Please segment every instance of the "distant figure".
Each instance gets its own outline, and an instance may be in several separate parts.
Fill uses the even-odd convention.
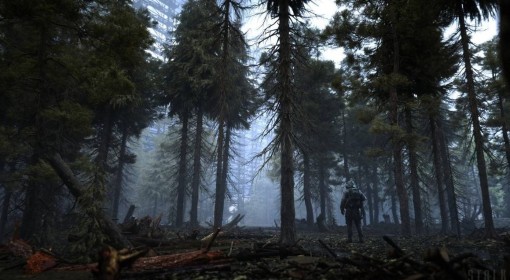
[[[361,244],[363,241],[363,236],[361,228],[361,221],[363,217],[363,203],[366,199],[365,195],[357,188],[353,185],[355,184],[351,181],[347,182],[346,190],[343,195],[340,207],[342,215],[345,215],[346,222],[347,226],[348,238],[348,243],[352,242],[352,228],[353,222],[357,229],[359,241]]]

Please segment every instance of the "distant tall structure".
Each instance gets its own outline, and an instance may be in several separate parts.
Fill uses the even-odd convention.
[[[163,60],[163,46],[168,40],[170,36],[169,32],[174,30],[175,24],[175,17],[179,11],[182,0],[133,0],[133,6],[137,9],[144,8],[148,10],[152,19],[158,23],[155,27],[148,29],[156,41],[151,52],[152,55]]]

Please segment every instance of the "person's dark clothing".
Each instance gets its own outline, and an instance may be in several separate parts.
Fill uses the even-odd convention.
[[[352,188],[344,192],[341,202],[340,208],[342,214],[345,214],[348,236],[348,242],[352,242],[352,228],[353,224],[355,225],[358,233],[359,242],[363,242],[363,236],[361,228],[361,220],[363,217],[363,203],[366,199],[363,193],[357,189]]]

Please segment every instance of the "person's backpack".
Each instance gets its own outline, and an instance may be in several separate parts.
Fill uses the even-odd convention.
[[[346,208],[353,210],[361,209],[363,206],[363,195],[358,191],[360,190],[349,190],[348,195],[347,193]]]

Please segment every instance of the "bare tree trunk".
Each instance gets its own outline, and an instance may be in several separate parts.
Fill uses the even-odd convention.
[[[348,182],[351,178],[349,168],[348,158],[348,154],[347,152],[349,145],[348,147],[347,127],[345,119],[345,113],[343,109],[342,111],[342,115],[343,133],[343,143],[344,147],[342,150],[344,165],[343,164],[345,178]]]
[[[224,206],[224,202],[226,189],[224,187],[222,183],[222,177],[223,173],[222,170],[223,166],[222,159],[223,161],[224,137],[224,123],[220,121],[219,126],[217,145],[217,150],[216,185],[215,204],[214,211],[214,227],[218,228],[222,226]]]
[[[400,139],[396,139],[396,134],[392,134],[393,140],[393,148],[394,168],[394,172],[396,189],[399,200],[401,224],[401,231],[404,236],[408,236],[411,235],[410,217],[409,212],[408,196],[404,185],[403,174],[402,149],[402,144]],[[392,126],[399,127],[398,116],[398,94],[396,86],[392,85],[390,89],[390,122]],[[393,56],[393,74],[399,74],[399,43],[396,28],[393,24],[392,28],[394,52]]]
[[[178,227],[182,225],[184,221],[184,203],[186,191],[187,181],[187,158],[188,150],[187,152],[188,140],[188,134],[189,114],[185,112],[182,117],[181,138],[180,146],[179,163],[177,194],[176,215],[175,225]]]
[[[127,146],[128,132],[127,125],[123,129],[122,134],[121,145],[118,160],[117,172],[114,183],[114,194],[113,201],[112,218],[117,221],[118,218],[118,214],[120,199],[121,194],[122,190],[124,171],[126,151]]]
[[[222,7],[223,7],[222,34],[223,35],[222,42],[222,63],[221,72],[222,70],[220,88],[218,126],[217,151],[216,182],[216,188],[214,212],[214,227],[218,228],[222,226],[223,219],[224,203],[226,188],[222,183],[222,178],[223,174],[222,170],[223,166],[224,140],[224,126],[226,125],[227,107],[227,89],[226,85],[227,81],[227,69],[229,69],[229,57],[230,35],[230,12],[231,0],[224,0]]]
[[[203,108],[199,104],[196,119],[196,127],[195,136],[194,151],[193,174],[191,188],[192,193],[191,194],[190,222],[192,226],[198,226],[198,210],[199,192],[200,186],[201,168],[201,159],[202,155],[201,151],[202,147],[203,118]]]
[[[453,175],[449,156],[448,143],[444,134],[445,134],[441,124],[441,119],[437,120],[438,129],[438,133],[441,152],[440,152],[442,164],[442,169],[444,173],[444,178],[446,187],[446,191],[448,199],[449,212],[450,216],[451,228],[457,236],[461,236],[460,223],[458,213],[457,200],[455,192],[455,188],[453,179]]]
[[[370,183],[367,183],[367,201],[369,217],[368,216],[370,225],[371,224],[374,224],[374,214],[373,195],[373,190],[370,186]]]
[[[490,198],[486,165],[483,140],[479,118],[479,114],[477,100],[474,83],[473,71],[471,63],[471,53],[469,47],[469,37],[467,33],[467,29],[464,17],[465,13],[461,2],[457,2],[457,17],[459,21],[459,25],[465,70],[466,80],[466,85],[470,112],[474,138],[478,172],[482,196],[483,208],[483,212],[485,224],[485,235],[489,238],[493,238],[496,236],[493,219]]]
[[[415,219],[415,226],[416,234],[421,234],[423,231],[423,223],[422,206],[418,173],[418,161],[415,148],[416,143],[407,143],[409,160],[410,176],[410,183],[413,196],[413,203]],[[414,130],[412,122],[412,113],[410,108],[406,107],[405,110],[406,129],[408,134],[410,135],[414,133]]]
[[[0,187],[3,188],[3,199],[0,216],[0,243],[2,243],[5,232],[5,228],[7,223],[9,207],[12,194],[12,191],[2,184],[0,182]],[[2,159],[0,159],[0,176],[4,177],[5,173],[5,161]]]
[[[321,159],[319,159],[319,183],[320,205],[321,213],[324,214],[325,219],[327,219],[328,218],[326,214],[326,208],[327,192],[325,182],[325,170],[324,165],[321,161]]]
[[[312,227],[314,223],[314,218],[312,202],[311,194],[310,169],[310,161],[308,153],[304,152],[303,153],[304,169],[303,190],[303,199],[304,199],[307,216],[307,222],[308,226]]]
[[[376,224],[379,223],[379,207],[380,203],[379,198],[379,189],[378,185],[379,183],[378,178],[377,165],[373,163],[372,180],[372,187],[373,197],[374,212],[373,216],[374,218],[373,222]]]
[[[221,171],[222,171],[221,178],[221,183],[224,195],[223,196],[224,199],[225,195],[225,194],[228,189],[228,183],[227,185],[228,180],[229,164],[230,151],[231,133],[231,126],[232,125],[228,124],[226,125],[225,136],[223,154],[222,164],[223,164]],[[224,200],[222,204],[223,206],[224,209]],[[222,214],[223,216],[223,211]]]
[[[41,193],[41,183],[29,176],[29,181],[25,191],[25,202],[22,219],[20,230],[20,234],[22,238],[27,239],[33,236],[37,231],[41,230],[42,222],[41,201],[39,197]],[[37,42],[39,50],[36,64],[38,68],[38,79],[39,94],[45,97],[49,90],[48,87],[46,71],[47,65],[47,48],[48,34],[46,25],[41,25],[39,32],[39,42]],[[40,159],[38,153],[41,151],[35,147],[33,153],[27,163],[32,166],[37,165]],[[34,118],[35,125],[39,130],[43,129],[40,121]]]
[[[432,139],[432,151],[434,168],[435,172],[437,189],[438,197],[438,202],[440,210],[441,224],[441,233],[446,234],[448,231],[448,214],[446,208],[445,199],[443,189],[443,182],[444,184],[443,176],[442,165],[440,157],[439,141],[438,130],[435,117],[430,114],[429,119],[430,126]]]
[[[37,232],[41,231],[42,227],[43,206],[42,203],[43,199],[41,190],[43,186],[38,181],[31,177],[25,190],[24,208],[23,213],[22,220],[20,228],[20,236],[24,239],[28,239],[34,236]],[[36,165],[40,158],[34,155],[31,160],[31,165]]]
[[[4,188],[4,195],[2,203],[2,208],[0,218],[0,243],[2,242],[5,234],[6,234],[5,229],[7,223],[9,210],[11,197],[13,192],[5,187]]]
[[[393,193],[391,195],[391,209],[393,220],[395,224],[400,224],[400,220],[398,215],[397,206],[397,202],[396,195],[397,194]]]
[[[290,0],[281,0],[279,3],[279,25],[278,29],[279,37],[279,62],[279,81],[281,88],[279,99],[279,111],[280,127],[279,127],[281,154],[281,179],[280,183],[281,189],[281,228],[280,243],[289,245],[294,244],[296,240],[295,225],[294,186],[293,140],[292,139],[292,119],[294,114],[292,108],[292,80],[291,69],[292,65],[291,61],[290,20],[289,8]]]

